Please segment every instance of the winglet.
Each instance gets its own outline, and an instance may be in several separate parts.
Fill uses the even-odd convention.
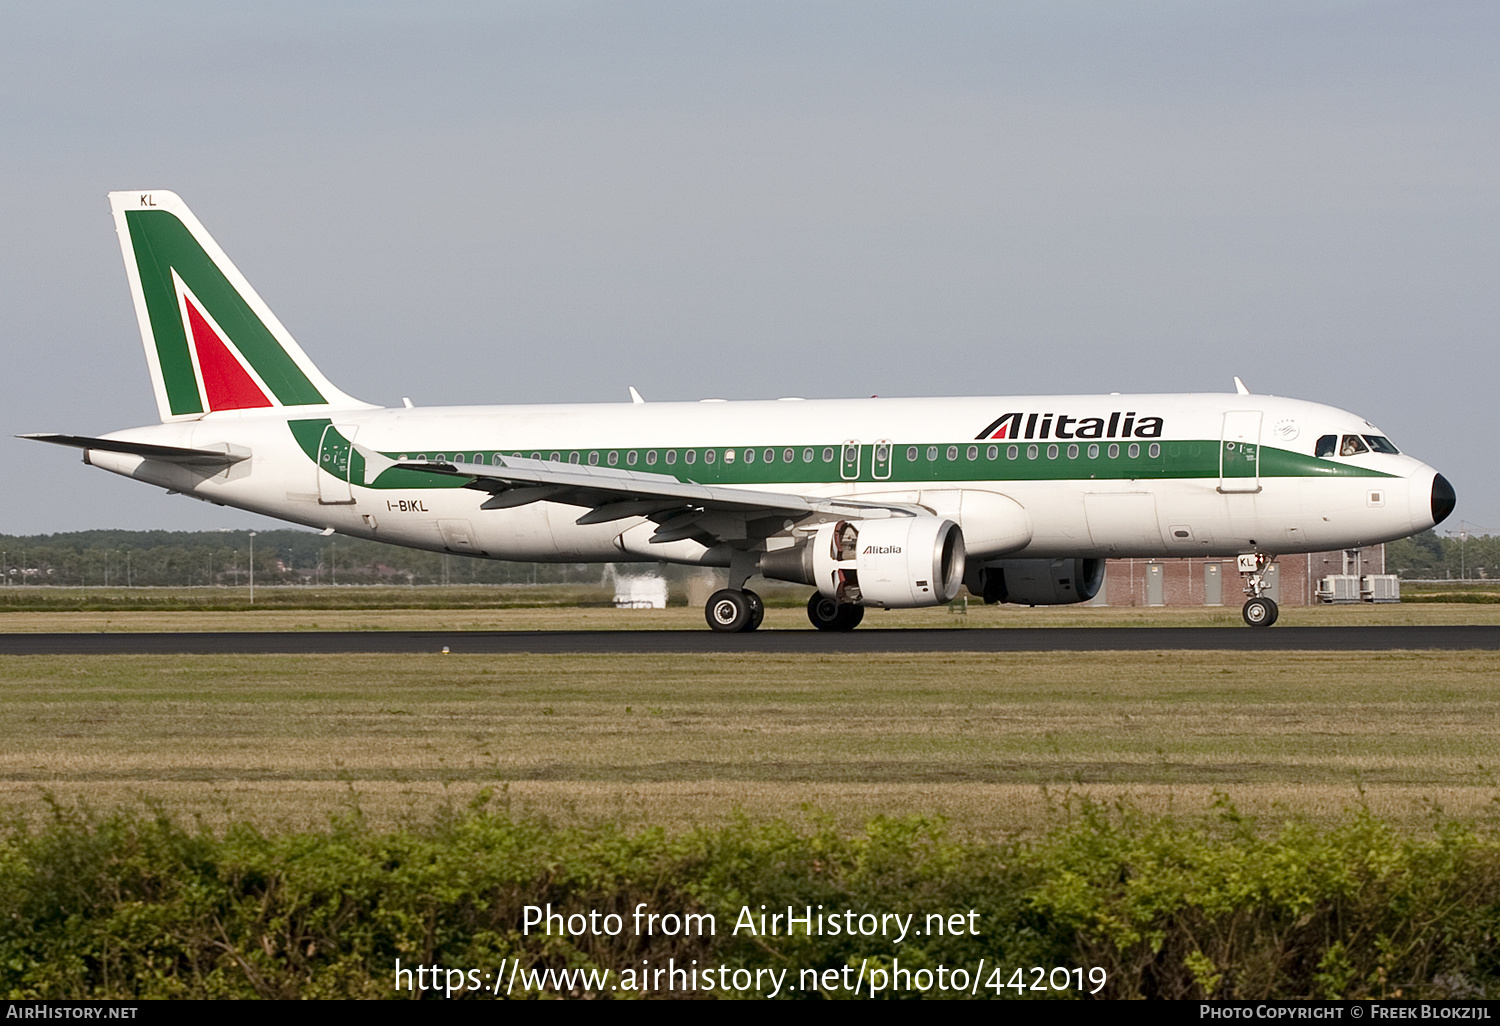
[[[629,386],[629,392],[633,404],[644,404],[645,401],[638,391],[633,386]]]

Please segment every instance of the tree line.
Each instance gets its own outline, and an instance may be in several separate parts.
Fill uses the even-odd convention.
[[[243,586],[249,584],[250,540],[248,531],[194,532],[95,530],[35,536],[0,535],[0,586],[145,587]],[[255,532],[255,583],[259,585],[312,585],[379,584],[390,585],[598,583],[601,572],[597,565],[566,563],[515,563],[409,549],[382,543],[290,529]],[[1407,579],[1500,579],[1500,535],[1442,536],[1432,530],[1386,545],[1386,570]]]
[[[1418,535],[1386,544],[1386,570],[1407,579],[1500,579],[1500,536],[1469,534],[1465,537],[1439,535],[1432,529]]]
[[[198,532],[95,530],[34,536],[0,535],[0,580],[4,586],[141,587],[188,587],[243,586],[249,584],[251,543],[248,531]],[[515,563],[409,549],[383,543],[288,529],[255,532],[254,569],[256,585],[319,585],[378,584],[389,585],[598,583],[601,574],[598,565]]]

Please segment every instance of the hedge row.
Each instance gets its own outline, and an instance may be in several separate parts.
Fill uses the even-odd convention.
[[[786,971],[780,997],[851,996],[849,982],[886,980],[885,996],[1110,997],[1500,997],[1500,844],[1483,830],[1445,819],[1419,835],[1398,831],[1362,810],[1330,829],[1295,821],[1269,832],[1224,807],[1207,821],[1149,816],[1121,807],[1074,806],[1054,833],[1033,842],[982,843],[955,838],[938,821],[877,819],[853,837],[825,825],[750,820],[676,836],[611,826],[557,827],[485,801],[398,830],[372,830],[356,812],[317,832],[271,834],[241,824],[221,832],[185,827],[164,814],[98,814],[57,809],[41,828],[14,822],[0,834],[0,991],[12,998],[446,997],[448,987],[509,977],[511,995],[688,996],[761,993],[733,982]],[[823,915],[824,932],[762,935],[758,917],[787,909]],[[888,919],[884,936],[830,935],[830,918],[860,928],[859,914],[914,914],[904,941]],[[652,984],[644,970],[667,967],[747,969],[743,974]],[[523,931],[527,907],[548,907],[574,920]],[[541,970],[610,970],[610,977],[552,976],[539,988],[525,985]],[[636,929],[636,910],[658,914],[654,930]],[[1083,988],[1057,981],[1069,969]]]

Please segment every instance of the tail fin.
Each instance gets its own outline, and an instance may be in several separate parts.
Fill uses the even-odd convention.
[[[215,412],[289,407],[370,408],[331,385],[176,194],[163,191],[109,193],[161,419],[165,422],[196,419]]]

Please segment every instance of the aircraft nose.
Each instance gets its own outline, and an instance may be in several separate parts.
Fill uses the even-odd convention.
[[[1440,474],[1436,474],[1433,481],[1431,496],[1431,514],[1434,526],[1444,521],[1452,512],[1456,504],[1456,495],[1454,489],[1445,477]]]

